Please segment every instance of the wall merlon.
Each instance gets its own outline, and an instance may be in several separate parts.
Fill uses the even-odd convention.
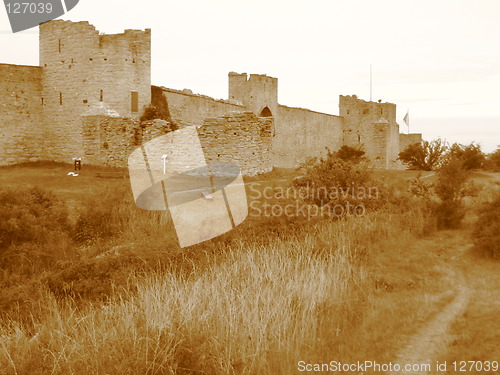
[[[249,74],[245,73],[230,72],[229,71],[228,76],[233,76],[244,77],[246,81],[248,79],[248,75]]]
[[[250,74],[249,79],[247,80],[251,81],[255,82],[255,81],[259,82],[264,81],[274,82],[278,80],[277,78],[265,75],[266,74]]]

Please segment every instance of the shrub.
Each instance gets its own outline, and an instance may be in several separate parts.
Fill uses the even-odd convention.
[[[359,162],[367,159],[364,157],[365,153],[366,152],[361,149],[360,149],[344,145],[338,150],[335,154],[336,157],[343,160],[355,162]]]
[[[42,279],[48,290],[58,298],[70,297],[76,300],[83,299],[90,301],[104,300],[110,296],[114,289],[122,288],[127,286],[131,274],[154,270],[155,265],[154,260],[144,259],[131,252],[117,256],[109,256],[88,260],[74,260],[57,263],[57,268],[51,272],[46,274]]]
[[[37,187],[28,188],[13,190],[4,190],[0,191],[0,248],[6,248],[14,244],[19,244],[29,242],[40,244],[47,243],[62,233],[68,233],[70,229],[67,210],[63,202],[52,193]]]
[[[434,217],[438,228],[455,228],[460,224],[466,213],[466,208],[463,201],[463,197],[475,195],[475,187],[470,181],[471,171],[465,168],[463,162],[458,159],[450,159],[437,170],[437,181],[433,184],[426,183],[418,177],[412,181],[410,189],[412,195],[419,198]]]
[[[326,157],[318,159],[312,159],[304,165],[306,172],[305,176],[294,180],[294,187],[308,193],[300,194],[306,203],[315,205],[321,207],[326,206],[335,207],[339,205],[347,209],[350,205],[355,206],[362,205],[363,208],[369,207],[372,208],[380,204],[380,195],[382,187],[375,179],[372,171],[369,167],[367,162],[358,158],[354,160],[346,160],[338,157],[338,153],[332,153],[329,149]]]
[[[438,139],[431,142],[425,141],[407,146],[399,155],[398,159],[411,168],[421,170],[430,171],[440,166],[445,152],[447,148],[446,144],[440,139]]]
[[[465,167],[463,161],[456,159],[452,159],[441,167],[438,172],[438,180],[434,187],[436,194],[441,201],[435,208],[435,212],[439,226],[446,228],[455,228],[460,224],[465,215],[465,207],[463,202],[463,198],[471,193],[471,185],[468,183],[470,178],[470,172]]]
[[[53,193],[39,188],[33,187],[15,190],[0,190],[0,266],[4,271],[22,274],[34,274],[52,265],[55,259],[63,258],[71,247],[72,243],[70,237],[72,228],[69,221],[67,207]]]
[[[95,194],[84,201],[83,207],[79,213],[75,228],[74,237],[77,242],[89,244],[98,242],[102,240],[111,238],[118,235],[124,231],[127,218],[126,212],[133,208],[133,199],[129,191],[124,188],[106,190]]]
[[[486,161],[485,154],[481,150],[480,146],[473,143],[465,145],[454,143],[450,148],[446,156],[447,160],[457,159],[462,161],[464,169],[471,170],[478,169],[483,167]]]
[[[495,171],[500,171],[500,146],[498,146],[497,150],[491,153],[487,156],[486,164],[488,169]]]
[[[476,223],[472,234],[472,238],[474,243],[474,250],[478,253],[485,256],[497,259],[500,259],[500,195],[499,193],[492,202],[484,205],[482,210]]]
[[[150,120],[159,119],[171,122],[170,115],[166,113],[159,108],[153,105],[147,105],[149,106],[145,107],[144,111],[140,118],[141,122]]]
[[[452,159],[443,165],[438,172],[438,179],[434,187],[435,192],[440,201],[434,208],[434,210],[439,226],[443,228],[453,228],[458,226],[461,222],[465,215],[465,207],[463,202],[463,198],[472,194],[473,188],[469,182],[471,174],[469,170],[464,165],[463,161],[456,159]]]

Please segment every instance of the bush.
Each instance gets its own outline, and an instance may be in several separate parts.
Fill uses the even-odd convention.
[[[464,196],[472,195],[472,186],[469,181],[471,175],[469,170],[464,166],[464,162],[457,159],[453,159],[443,165],[438,172],[438,180],[435,185],[435,190],[437,197],[442,201],[435,207],[435,211],[439,226],[445,228],[453,228],[458,226],[461,222],[465,215],[465,207],[463,201]]]
[[[340,159],[347,161],[358,162],[365,160],[366,161],[365,155],[365,151],[362,150],[357,148],[351,147],[344,145],[335,153],[335,156]]]
[[[438,139],[431,142],[425,141],[407,146],[399,155],[398,159],[413,169],[429,171],[439,167],[447,148],[446,144],[442,140]]]
[[[35,274],[53,264],[55,259],[64,258],[72,244],[70,236],[72,228],[69,221],[67,207],[53,193],[39,188],[33,187],[15,190],[0,190],[0,265],[4,270],[21,274]]]
[[[164,120],[170,122],[171,120],[169,114],[162,111],[157,107],[152,105],[148,105],[150,106],[145,107],[144,111],[140,118],[141,122],[150,120],[159,119]]]
[[[472,238],[474,243],[474,250],[481,255],[496,259],[500,259],[500,194],[492,201],[492,202],[484,205],[482,210],[476,223],[472,234]]]
[[[57,268],[43,276],[42,281],[49,291],[54,294],[57,298],[70,297],[76,300],[85,299],[89,301],[105,300],[117,289],[126,287],[128,283],[130,275],[147,271],[152,271],[157,264],[149,259],[143,259],[132,252],[118,256],[108,256],[101,259],[83,260],[74,260],[58,263]]]
[[[304,165],[306,172],[305,176],[294,180],[294,187],[308,193],[299,194],[306,203],[315,205],[319,207],[328,206],[331,208],[339,205],[347,209],[350,205],[354,207],[360,205],[364,208],[373,208],[381,204],[380,196],[382,187],[379,182],[375,180],[373,173],[365,159],[358,158],[347,160],[338,157],[338,153],[332,153],[329,149],[326,158],[312,159]]]
[[[62,233],[69,233],[70,227],[66,206],[52,193],[37,187],[12,190],[4,190],[0,191],[0,248],[6,248],[12,245],[30,242],[38,244],[43,244],[51,241]]]
[[[134,208],[133,199],[129,191],[124,188],[119,189],[106,190],[91,196],[86,200],[78,216],[74,234],[75,240],[80,243],[92,244],[107,239],[112,238],[120,234],[125,230],[127,218],[127,211]]]
[[[451,159],[441,166],[437,172],[437,181],[433,184],[426,183],[418,177],[413,181],[410,190],[413,195],[423,200],[428,209],[434,216],[438,228],[454,228],[459,226],[465,216],[466,210],[463,200],[464,197],[474,195],[475,193],[475,187],[470,181],[471,171],[465,168],[463,162],[457,159]]]
[[[480,146],[473,143],[466,145],[455,143],[450,148],[446,156],[447,160],[455,159],[459,160],[463,163],[463,167],[468,170],[479,169],[483,167],[486,161],[485,154],[481,150]]]
[[[487,156],[486,165],[488,169],[498,172],[500,171],[500,146],[498,146],[497,150],[491,153]]]

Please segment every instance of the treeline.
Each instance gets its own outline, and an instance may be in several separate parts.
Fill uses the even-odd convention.
[[[500,145],[494,152],[487,154],[481,151],[481,147],[473,142],[467,145],[456,143],[449,145],[444,141],[440,139],[431,141],[424,141],[407,146],[399,155],[399,159],[411,169],[429,171],[437,169],[447,163],[454,161],[458,161],[463,164],[463,167],[468,170],[474,170],[481,169],[500,172]]]

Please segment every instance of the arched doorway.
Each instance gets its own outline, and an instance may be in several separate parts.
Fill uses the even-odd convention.
[[[273,116],[271,111],[267,106],[263,108],[259,116],[262,117],[271,117]]]

